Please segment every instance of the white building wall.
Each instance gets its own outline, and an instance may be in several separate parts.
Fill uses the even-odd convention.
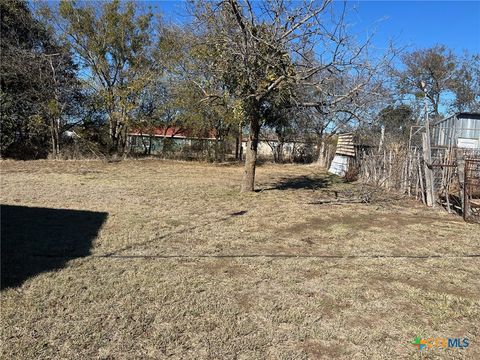
[[[269,143],[265,141],[259,141],[258,145],[257,154],[264,157],[274,157],[274,154],[271,145],[275,148],[278,142],[271,141],[269,146]],[[300,143],[287,142],[283,144],[283,153],[284,157],[288,157],[293,155],[293,152],[295,148],[298,150],[304,145]],[[246,149],[247,145],[247,141],[242,141],[243,154],[245,154]]]

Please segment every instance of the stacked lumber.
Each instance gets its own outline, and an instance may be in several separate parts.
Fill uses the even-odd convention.
[[[336,154],[340,155],[344,155],[354,157],[355,155],[355,148],[353,138],[353,134],[351,133],[347,133],[343,134],[338,135],[338,141],[336,149]]]

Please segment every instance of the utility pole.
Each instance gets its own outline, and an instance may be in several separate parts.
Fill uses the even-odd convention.
[[[431,153],[431,147],[430,126],[428,110],[428,105],[426,85],[425,81],[421,81],[421,86],[424,93],[425,120],[425,132],[422,137],[423,152],[424,162],[424,166],[426,185],[426,195],[427,205],[432,207],[436,206],[435,205],[434,180],[433,173],[431,166],[432,162]]]

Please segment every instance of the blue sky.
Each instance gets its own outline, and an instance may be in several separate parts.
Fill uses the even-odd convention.
[[[459,54],[464,50],[474,53],[480,53],[480,1],[352,1],[349,3],[357,8],[356,13],[352,18],[358,20],[358,27],[364,27],[377,23],[378,31],[376,35],[376,43],[379,47],[391,38],[400,45],[416,48],[429,47],[438,43],[444,44]]]
[[[356,32],[361,36],[376,29],[374,44],[380,48],[385,47],[391,38],[400,47],[406,46],[410,49],[429,47],[438,44],[444,44],[460,55],[465,49],[472,53],[480,53],[480,1],[371,1],[353,0],[348,2],[348,7],[355,9],[350,13],[348,21],[353,25],[352,30]],[[166,18],[178,22],[186,21],[183,15],[183,1],[153,1],[149,4],[158,6]],[[337,1],[335,6],[339,7],[343,6],[342,2]]]

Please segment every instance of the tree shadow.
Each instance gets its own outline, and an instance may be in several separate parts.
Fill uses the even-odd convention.
[[[0,209],[1,217],[1,289],[19,286],[29,278],[44,272],[62,268],[70,259],[88,256],[93,242],[109,213],[99,212],[6,205],[1,205]]]
[[[281,179],[271,187],[261,191],[276,190],[288,190],[309,189],[313,190],[325,188],[332,186],[334,184],[343,182],[342,179],[337,176],[332,174],[327,175],[311,176],[306,175],[297,177],[285,177]]]

